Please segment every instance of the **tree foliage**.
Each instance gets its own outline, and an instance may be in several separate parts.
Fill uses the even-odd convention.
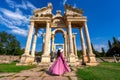
[[[113,55],[116,55],[120,57],[120,42],[117,38],[113,37],[113,42],[112,44],[110,40],[108,40],[108,44],[109,48],[105,53],[105,49],[103,48],[101,48],[101,51],[103,52],[100,52],[94,49],[94,47],[92,43],[91,44],[91,45],[93,52],[96,56],[97,57],[113,57]]]
[[[77,50],[77,54],[78,58],[81,58],[82,56],[82,50]]]
[[[105,57],[106,55],[105,49],[103,47],[101,48],[102,52],[100,53],[101,55],[101,57]]]
[[[111,48],[108,49],[106,56],[111,57],[114,55],[116,55],[120,56],[120,41],[114,37],[113,38],[113,44],[112,42]]]
[[[108,42],[109,50],[112,46],[110,40],[108,40]]]
[[[0,33],[0,54],[13,55],[19,55],[23,53],[23,50],[21,50],[20,44],[18,40],[17,41],[16,37],[11,34],[6,33],[8,32],[3,31],[1,32]]]

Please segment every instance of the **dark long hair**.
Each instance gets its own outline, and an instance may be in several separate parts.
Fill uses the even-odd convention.
[[[59,51],[61,50],[58,50],[57,55],[57,57],[59,57],[61,52]]]

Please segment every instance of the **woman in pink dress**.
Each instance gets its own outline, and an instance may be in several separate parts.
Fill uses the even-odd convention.
[[[66,72],[70,72],[70,69],[67,64],[62,54],[63,53],[61,49],[58,49],[57,55],[57,59],[56,60],[51,66],[49,69],[50,74],[59,75],[61,75],[65,73]]]

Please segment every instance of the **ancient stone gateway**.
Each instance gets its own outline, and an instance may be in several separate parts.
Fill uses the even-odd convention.
[[[20,63],[26,63],[24,64],[32,63],[34,62],[35,56],[35,52],[36,44],[38,29],[41,28],[46,28],[46,33],[44,34],[43,51],[41,63],[49,63],[50,61],[50,57],[51,49],[53,53],[55,50],[54,37],[57,32],[61,32],[63,34],[64,40],[64,55],[68,60],[71,63],[75,63],[77,60],[77,56],[76,39],[76,34],[74,33],[72,33],[72,28],[78,28],[80,32],[81,43],[83,59],[82,62],[85,63],[92,64],[96,63],[95,55],[94,55],[92,51],[90,39],[87,24],[87,19],[84,15],[83,17],[83,11],[79,9],[71,7],[72,6],[66,5],[65,6],[65,12],[63,16],[61,15],[61,11],[56,11],[56,15],[53,15],[52,12],[52,5],[50,2],[47,7],[42,8],[35,10],[34,11],[34,16],[31,17],[30,22],[31,23],[28,35],[28,39],[27,39],[25,51],[24,53],[21,57],[21,59]],[[34,29],[35,31],[32,46],[31,55],[30,53],[30,49],[32,40],[32,36]],[[86,39],[86,42],[87,46],[85,46],[85,42],[83,34],[83,30],[84,30]],[[52,31],[52,28],[54,28],[56,29]],[[65,28],[66,28],[66,30],[62,29]],[[51,40],[52,42],[52,43],[50,42]]]

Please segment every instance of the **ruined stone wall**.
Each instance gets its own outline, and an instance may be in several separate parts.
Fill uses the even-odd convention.
[[[101,58],[96,58],[98,62],[115,62],[115,61],[114,57],[99,57]],[[119,61],[120,63],[120,57],[117,57],[119,59],[118,63]]]
[[[6,55],[0,55],[0,63],[8,63],[14,61],[19,61],[20,60],[20,56],[16,56]]]

